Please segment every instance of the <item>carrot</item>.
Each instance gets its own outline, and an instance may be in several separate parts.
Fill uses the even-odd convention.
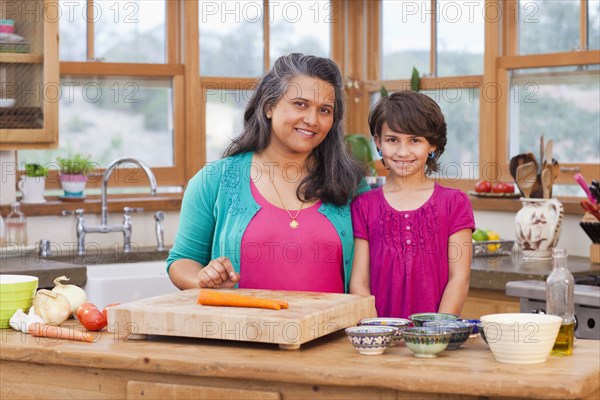
[[[199,294],[198,299],[198,304],[210,306],[224,306],[243,307],[264,308],[278,310],[282,308],[288,308],[288,303],[279,300],[267,299],[254,297],[202,289]]]
[[[76,330],[73,328],[68,328],[60,327],[38,323],[34,323],[29,326],[28,331],[32,336],[41,337],[82,341],[87,342],[93,342],[93,338],[89,335],[83,332]]]

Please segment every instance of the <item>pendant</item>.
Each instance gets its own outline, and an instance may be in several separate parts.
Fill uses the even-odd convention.
[[[293,229],[295,229],[299,227],[299,224],[297,220],[296,219],[292,219],[292,220],[289,225]]]

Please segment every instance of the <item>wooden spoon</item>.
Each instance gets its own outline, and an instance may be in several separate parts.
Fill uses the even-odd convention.
[[[529,162],[533,162],[537,171],[538,167],[538,163],[533,153],[523,153],[515,156],[511,158],[509,165],[509,171],[512,177],[516,180],[516,171],[519,166]]]
[[[537,178],[537,171],[536,164],[532,162],[528,162],[517,167],[516,174],[516,182],[524,197],[529,198],[536,182]]]
[[[543,191],[543,198],[547,199],[551,197],[552,193],[552,173],[550,169],[551,168],[545,168],[542,170],[541,179]]]
[[[545,149],[544,158],[543,163],[542,161],[543,166],[542,169],[547,165],[551,165],[553,158],[553,139],[551,139],[547,141]]]

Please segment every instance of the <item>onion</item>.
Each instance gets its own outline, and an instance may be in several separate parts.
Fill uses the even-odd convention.
[[[60,282],[64,280],[68,281],[70,279],[65,276],[62,276],[55,279],[54,282],[55,286],[52,290],[53,292],[61,294],[66,297],[70,304],[71,314],[75,315],[77,308],[87,301],[87,295],[85,291],[79,287],[75,285],[64,285]]]
[[[71,307],[68,299],[60,293],[56,293],[46,289],[38,290],[33,300],[33,305],[37,314],[43,319],[46,324],[54,324],[59,325],[68,319],[71,313]]]

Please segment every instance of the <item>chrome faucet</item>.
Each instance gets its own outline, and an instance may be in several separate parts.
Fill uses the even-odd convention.
[[[167,250],[164,245],[164,231],[162,221],[163,223],[166,214],[162,211],[158,211],[154,214],[155,222],[155,231],[157,239],[157,251],[160,252]]]
[[[124,207],[123,223],[120,225],[108,225],[107,187],[109,179],[114,169],[119,165],[125,163],[129,163],[134,164],[142,168],[148,177],[150,182],[152,196],[156,196],[157,186],[156,179],[150,168],[139,160],[132,158],[120,158],[113,161],[106,169],[103,176],[101,191],[101,221],[100,225],[90,226],[86,226],[83,216],[84,209],[78,209],[74,212],[70,211],[62,211],[63,215],[75,214],[77,221],[76,226],[78,255],[85,255],[85,238],[87,233],[99,233],[122,232],[124,236],[123,252],[128,253],[132,251],[131,244],[132,222],[131,213],[138,212],[142,212],[144,208],[136,208]]]

